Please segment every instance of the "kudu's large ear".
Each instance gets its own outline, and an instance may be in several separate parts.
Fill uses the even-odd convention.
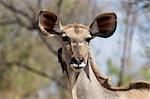
[[[50,35],[51,36],[58,34],[59,36],[60,27],[60,23],[57,16],[55,14],[48,11],[42,11],[39,13],[38,20],[38,26],[40,30],[43,35],[48,36]]]
[[[95,37],[96,36],[102,37],[106,38],[112,36],[116,29],[117,19],[117,18],[115,13],[103,13],[105,14],[98,15],[90,26],[90,29],[91,35]]]

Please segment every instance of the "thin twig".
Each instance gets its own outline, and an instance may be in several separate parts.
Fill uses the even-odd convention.
[[[0,0],[0,5],[4,6],[6,8],[12,12],[18,14],[19,14],[27,18],[27,19],[31,19],[29,15],[30,14],[28,14],[25,12],[21,10],[16,9],[15,7],[11,5],[6,3],[2,0]]]
[[[14,65],[18,67],[21,67],[25,69],[38,75],[49,79],[53,79],[51,76],[44,72],[31,67],[27,65],[20,62],[14,61],[16,62],[6,62],[7,66],[11,66]]]
[[[56,52],[53,48],[47,41],[39,31],[38,33],[41,39],[47,47],[50,52],[51,52],[55,55],[57,55],[57,50]]]
[[[16,20],[4,20],[0,21],[0,26],[9,25],[16,24]]]

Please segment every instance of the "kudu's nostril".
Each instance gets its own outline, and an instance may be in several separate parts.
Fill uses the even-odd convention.
[[[71,59],[71,63],[79,64],[79,61],[75,58],[74,57]]]
[[[71,63],[78,64],[78,65],[81,64],[84,60],[84,58],[76,59],[74,56],[71,60]]]
[[[84,60],[83,56],[82,58],[80,58],[79,62],[81,62],[81,64]]]

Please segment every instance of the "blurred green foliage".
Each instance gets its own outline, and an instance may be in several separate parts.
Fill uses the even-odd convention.
[[[119,69],[113,64],[111,59],[108,59],[107,62],[107,68],[108,66],[107,71],[109,75],[115,75],[117,76],[119,73]]]
[[[140,72],[141,75],[142,73],[142,75],[146,80],[150,81],[150,66],[146,67],[148,68],[142,68]]]

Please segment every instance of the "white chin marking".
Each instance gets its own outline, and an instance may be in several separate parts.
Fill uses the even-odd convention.
[[[81,67],[85,67],[87,65],[84,63],[82,63],[78,66]]]
[[[73,67],[77,67],[82,68],[86,66],[86,64],[84,63],[82,63],[78,65],[76,64],[69,64]]]
[[[78,65],[76,64],[69,64],[73,67],[78,67]]]

